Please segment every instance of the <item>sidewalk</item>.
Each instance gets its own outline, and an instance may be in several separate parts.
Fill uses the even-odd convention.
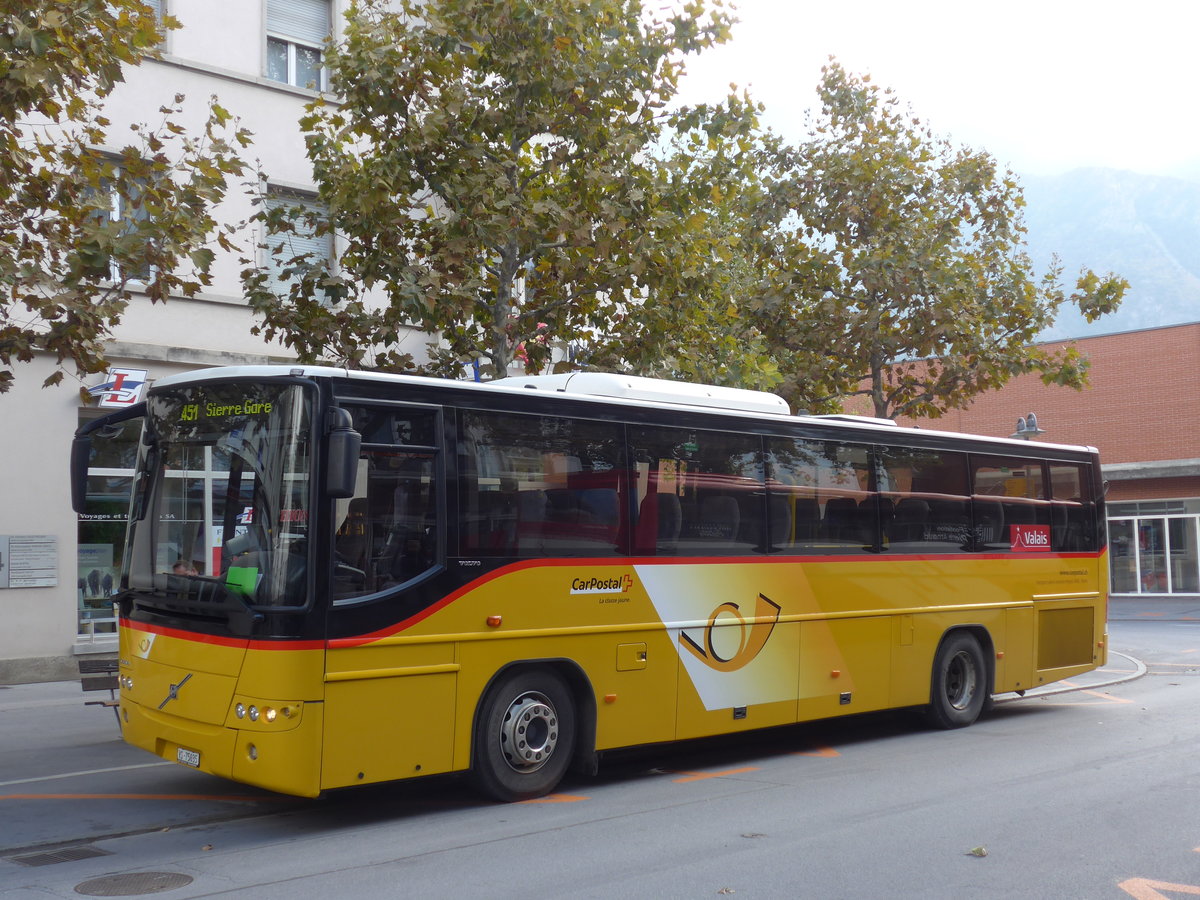
[[[1115,595],[1109,597],[1108,617],[1109,621],[1126,621],[1151,619],[1181,621],[1200,621],[1200,595],[1185,595],[1173,597],[1126,595]]]

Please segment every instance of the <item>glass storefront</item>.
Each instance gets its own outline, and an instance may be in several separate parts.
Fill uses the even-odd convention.
[[[111,432],[99,432],[92,443],[92,456],[90,461],[85,512],[78,516],[77,537],[77,593],[78,635],[92,637],[116,633],[116,621],[111,600],[119,587],[132,480],[141,428],[141,419],[134,419],[113,427]],[[81,421],[103,414],[103,410],[88,410],[81,415]]]
[[[1108,524],[1111,570],[1111,591],[1115,594],[1200,594],[1200,500],[1154,500],[1122,503],[1109,503],[1108,508]]]

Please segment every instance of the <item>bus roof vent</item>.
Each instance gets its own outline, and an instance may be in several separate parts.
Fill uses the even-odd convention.
[[[530,389],[686,406],[692,406],[789,416],[790,410],[785,400],[772,393],[743,389],[704,385],[635,376],[590,372],[514,377],[500,383]]]

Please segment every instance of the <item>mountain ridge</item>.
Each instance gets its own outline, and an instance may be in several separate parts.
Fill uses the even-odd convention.
[[[1027,249],[1037,272],[1045,271],[1056,253],[1063,266],[1063,283],[1070,290],[1080,269],[1089,268],[1101,275],[1112,271],[1130,282],[1130,288],[1119,310],[1090,324],[1078,312],[1064,307],[1054,325],[1039,336],[1046,341],[1138,330],[1200,320],[1200,183],[1177,177],[1144,175],[1129,171],[1083,167],[1059,175],[1019,176],[1026,198]]]

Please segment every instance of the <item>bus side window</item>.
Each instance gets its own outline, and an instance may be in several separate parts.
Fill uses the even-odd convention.
[[[772,437],[768,439],[766,456],[770,552],[799,555],[816,554],[859,554],[873,550],[877,543],[880,525],[891,513],[871,490],[872,468],[870,446],[835,442]]]
[[[638,522],[635,531],[635,555],[742,556],[763,552],[767,518],[759,436],[682,428],[630,426],[629,439],[636,461]]]
[[[967,456],[951,451],[916,448],[881,447],[879,451],[882,504],[891,509],[883,528],[887,549],[897,552],[922,553],[954,553],[972,549],[970,506],[967,488]]]
[[[333,567],[333,595],[336,602],[383,592],[406,584],[438,564],[440,531],[437,519],[437,447],[399,442],[436,439],[436,414],[430,411],[364,406],[350,407],[356,429],[364,435],[354,496],[338,502]]]
[[[1090,490],[1090,471],[1087,467],[1073,463],[1050,462],[1049,466],[1052,507],[1052,549],[1061,552],[1078,552],[1093,551],[1097,549],[1096,509]]]
[[[1025,532],[1052,533],[1052,511],[1041,460],[1015,457],[997,457],[970,454],[973,526],[972,531],[976,549],[985,552],[1008,552],[1022,549],[1021,534]]]
[[[501,557],[557,557],[614,556],[628,552],[628,530],[623,451],[624,425],[556,417],[464,410],[460,411],[459,499],[460,553],[464,556]]]

